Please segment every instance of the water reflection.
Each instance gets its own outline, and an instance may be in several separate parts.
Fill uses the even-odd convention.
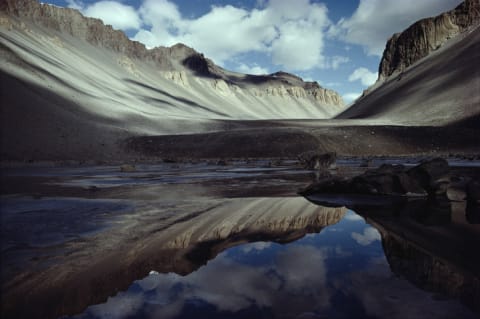
[[[324,227],[337,223],[345,214],[345,208],[326,208],[317,206],[297,197],[241,198],[204,198],[200,200],[179,199],[172,203],[164,200],[141,202],[125,202],[130,209],[114,216],[114,226],[90,236],[84,234],[59,246],[45,248],[46,252],[29,248],[26,252],[17,248],[4,251],[3,255],[12,263],[23,254],[22,263],[28,260],[28,265],[19,265],[26,269],[12,277],[5,277],[2,297],[3,311],[10,317],[32,317],[53,318],[66,313],[79,313],[89,305],[105,301],[107,297],[127,289],[134,280],[146,276],[152,269],[164,273],[190,274],[228,248],[249,242],[268,241],[279,243],[288,243],[303,237],[309,233],[320,232]],[[25,209],[33,214],[32,206],[38,206],[37,201],[20,207],[14,203],[5,202],[10,208],[11,219],[16,220],[23,215]],[[62,204],[68,204],[72,215],[79,213],[71,205],[71,201],[58,201],[55,206],[61,213],[68,209]],[[70,223],[62,217],[56,226],[60,232]],[[50,210],[50,216],[64,216],[55,214],[55,210]],[[254,247],[267,246],[256,243]],[[11,270],[15,264],[7,264]]]
[[[191,178],[181,169],[182,182],[172,183],[172,175],[165,182],[162,171],[151,170],[137,178],[146,183],[120,185],[123,179],[115,175],[114,187],[101,187],[102,176],[82,178],[79,189],[74,177],[72,183],[42,185],[31,193],[1,197],[2,216],[2,240],[2,318],[53,318],[77,314],[76,318],[401,318],[468,318],[476,316],[454,298],[458,298],[479,313],[479,226],[474,223],[478,216],[478,207],[462,202],[418,201],[392,206],[351,207],[356,213],[343,207],[332,208],[315,205],[300,197],[291,197],[299,185],[306,185],[305,176],[284,171],[259,178],[257,171],[248,178],[243,170],[238,178],[225,178],[223,173],[212,179],[209,171],[201,173],[201,178]],[[97,187],[91,190],[91,179]]]
[[[381,238],[384,252],[393,273],[406,279],[421,289],[440,294],[440,296],[460,299],[465,304],[478,313],[480,312],[480,257],[477,252],[480,244],[480,230],[472,216],[472,203],[464,202],[451,202],[443,197],[434,197],[427,200],[418,200],[406,202],[401,205],[383,207],[359,204],[352,205],[358,214],[365,218],[379,233],[366,231],[362,234],[354,234],[355,238],[366,243],[372,238]],[[322,205],[326,202],[322,199]]]
[[[75,318],[201,318],[366,318],[450,318],[457,315],[466,319],[474,315],[453,300],[436,300],[431,294],[418,289],[406,281],[392,275],[380,241],[380,233],[353,212],[348,212],[342,220],[318,233],[312,233],[290,244],[280,244],[268,242],[258,242],[234,247],[222,252],[205,266],[186,276],[170,273],[164,274],[154,271],[144,278],[133,283],[128,290],[111,298],[104,304],[89,307],[86,312]]]

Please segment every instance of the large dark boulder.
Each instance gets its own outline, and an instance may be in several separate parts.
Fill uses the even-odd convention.
[[[406,172],[405,166],[401,165],[392,165],[384,164],[378,168],[366,171],[365,173],[352,179],[351,186],[356,192],[361,193],[404,195],[418,195],[423,196],[427,194],[427,193],[416,180],[411,178]]]
[[[446,198],[445,194],[449,183],[449,167],[447,162],[442,159],[434,159],[429,161],[426,161],[415,167],[410,169],[402,165],[383,165],[376,169],[368,170],[364,173],[351,179],[343,179],[336,177],[328,177],[318,182],[311,185],[301,192],[303,196],[332,194],[349,196],[353,198],[352,195],[373,196],[382,197],[380,196],[401,197],[434,197],[443,196]],[[475,186],[472,186],[472,196],[477,196],[476,190]],[[331,196],[328,198],[335,198]]]
[[[419,165],[414,167],[407,171],[408,176],[413,180],[414,180],[424,189],[430,194],[444,194],[446,191],[450,182],[450,169],[448,163],[445,159],[440,158],[436,158],[431,160],[423,162]]]

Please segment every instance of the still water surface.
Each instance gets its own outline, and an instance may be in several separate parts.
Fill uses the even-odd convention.
[[[9,193],[2,191],[2,315],[10,318],[477,318],[480,295],[477,248],[480,241],[478,224],[472,224],[465,218],[465,203],[428,206],[418,204],[409,207],[356,211],[318,206],[296,195],[296,191],[314,180],[316,175],[288,166],[268,167],[267,163],[243,164],[227,167],[200,165],[163,165],[139,167],[136,173],[119,173],[116,167],[71,168],[65,169],[33,168],[29,171],[11,169],[3,179],[11,185]],[[347,163],[336,172],[347,175],[358,173],[359,167],[348,167]]]

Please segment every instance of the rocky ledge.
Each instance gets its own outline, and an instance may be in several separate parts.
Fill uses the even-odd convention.
[[[351,207],[374,206],[385,206],[405,203],[412,199],[442,199],[446,201],[461,201],[466,200],[468,205],[467,210],[475,216],[480,215],[480,183],[474,179],[465,177],[451,176],[448,162],[440,157],[424,162],[412,168],[401,165],[395,165],[385,164],[375,169],[371,169],[360,175],[349,179],[345,178],[328,176],[309,186],[299,193],[316,204],[328,206],[344,206]]]

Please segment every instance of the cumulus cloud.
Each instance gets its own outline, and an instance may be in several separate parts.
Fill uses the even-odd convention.
[[[342,64],[349,62],[347,57],[340,56],[326,57],[324,53],[324,40],[327,29],[332,24],[328,17],[328,9],[324,4],[308,0],[264,0],[256,2],[256,6],[250,9],[231,5],[213,5],[209,11],[201,16],[193,18],[183,16],[175,2],[171,0],[143,0],[137,9],[118,1],[106,0],[87,4],[79,0],[66,0],[70,7],[79,9],[85,15],[102,19],[105,23],[124,30],[136,30],[132,38],[143,43],[149,48],[160,46],[170,46],[181,42],[196,49],[221,65],[235,57],[248,53],[259,53],[267,55],[273,64],[286,71],[303,71],[316,68],[323,69],[337,69]],[[263,68],[251,66],[249,73],[265,73]],[[249,70],[248,65],[239,67]]]
[[[343,218],[350,221],[364,221],[363,217],[353,212],[349,211],[347,215]],[[356,94],[355,92],[354,94]],[[358,98],[358,95],[357,96]]]
[[[333,27],[328,31],[331,35],[336,36],[350,43],[357,44],[363,46],[367,54],[381,56],[385,47],[385,43],[390,36],[395,33],[400,32],[416,21],[423,18],[437,15],[453,8],[461,2],[461,0],[405,0],[401,1],[393,0],[360,0],[359,6],[351,17],[342,19]]]
[[[363,246],[367,246],[371,244],[373,242],[381,239],[381,235],[380,234],[377,230],[372,227],[369,227],[364,229],[363,234],[358,233],[354,232],[351,235],[354,240],[359,244]]]
[[[365,86],[369,86],[375,83],[377,79],[379,73],[370,71],[366,68],[362,67],[355,69],[353,73],[350,75],[348,79],[350,82],[359,81]]]
[[[308,0],[291,1],[279,0],[261,1],[256,8],[248,10],[230,5],[220,6],[212,6],[211,10],[203,16],[193,19],[183,17],[175,4],[168,0],[145,0],[138,11],[145,26],[133,38],[144,43],[149,47],[162,45],[168,46],[181,42],[193,47],[220,64],[238,55],[249,52],[261,52],[270,56],[273,63],[289,70],[305,70],[317,67],[326,67],[323,52],[325,30],[330,24],[327,14],[327,8],[322,4],[312,3]],[[332,61],[332,66],[338,67],[344,60],[336,58]]]
[[[70,8],[74,9],[79,10],[81,11],[84,6],[82,2],[75,0],[66,0],[67,6]]]
[[[338,69],[341,64],[344,64],[349,62],[351,60],[347,57],[341,56],[333,56],[331,59],[331,68],[335,70]]]
[[[106,24],[112,25],[114,28],[123,30],[134,29],[140,29],[142,23],[140,17],[135,8],[115,1],[100,1],[86,6],[83,2],[74,0],[67,0],[68,6],[81,11],[85,16],[99,18]]]

